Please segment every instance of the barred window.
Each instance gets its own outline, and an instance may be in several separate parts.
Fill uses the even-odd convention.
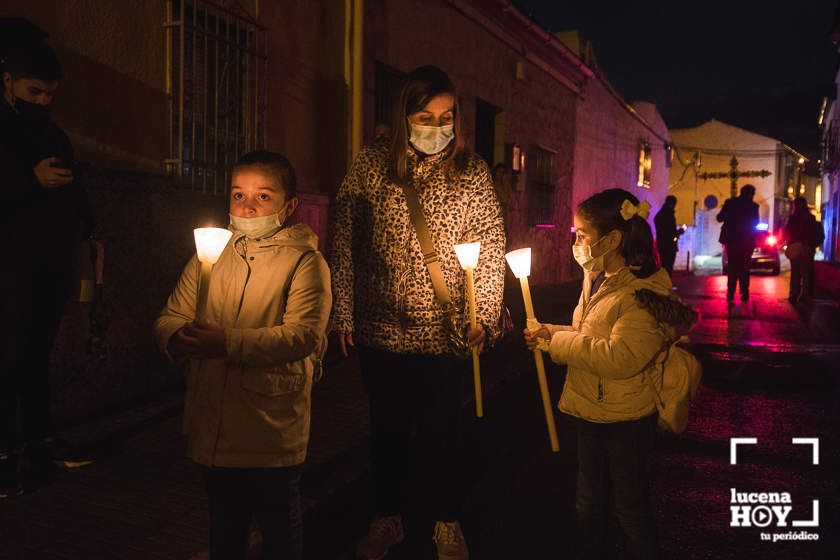
[[[531,226],[551,228],[555,227],[554,212],[554,201],[555,187],[552,176],[552,166],[554,153],[550,151],[533,145],[527,155],[528,157],[526,167],[527,176],[528,214],[529,223]]]
[[[229,184],[229,169],[241,154],[265,146],[266,82],[266,32],[250,18],[204,0],[167,0],[164,26],[166,46],[166,89],[169,105],[169,157],[164,161],[167,172],[183,177],[189,188],[210,194],[226,194]]]

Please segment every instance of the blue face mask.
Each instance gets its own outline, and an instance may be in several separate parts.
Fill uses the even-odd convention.
[[[427,155],[431,155],[439,153],[447,147],[454,137],[454,125],[434,126],[419,125],[410,123],[410,143],[419,151]]]

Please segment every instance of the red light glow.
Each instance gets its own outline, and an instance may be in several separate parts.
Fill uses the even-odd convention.
[[[778,241],[777,237],[773,235],[769,235],[766,240],[766,244],[771,247],[776,246],[778,242]]]

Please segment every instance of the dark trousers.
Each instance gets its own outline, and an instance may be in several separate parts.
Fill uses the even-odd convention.
[[[754,247],[750,246],[743,246],[731,244],[727,244],[726,249],[728,258],[727,283],[727,296],[729,299],[733,298],[736,290],[736,284],[740,284],[740,293],[742,297],[748,297],[749,293],[750,273],[750,262]]]
[[[673,242],[669,243],[665,242],[659,243],[658,241],[658,246],[660,255],[661,265],[668,273],[672,277],[677,251],[677,247]]]
[[[812,298],[814,294],[814,249],[810,247],[805,247],[800,257],[794,259],[790,259],[791,267],[789,297],[793,299],[797,299],[801,296]]]
[[[579,527],[580,557],[586,560],[608,558],[607,528],[610,499],[612,498],[617,519],[626,536],[627,548],[632,558],[646,560],[658,557],[659,546],[650,494],[650,460],[655,434],[656,414],[640,420],[603,424],[577,420],[579,462],[576,505]]]
[[[271,560],[301,559],[303,536],[299,483],[300,479],[300,466],[276,468],[233,468],[205,467],[203,471],[208,497],[210,521],[211,560],[233,560],[246,558],[252,519],[256,520],[262,535],[262,557]]]
[[[2,282],[3,300],[1,307],[4,319],[0,341],[0,438],[0,451],[17,447],[24,441],[34,441],[56,434],[50,409],[51,399],[49,380],[50,357],[53,345],[68,296],[71,278],[63,271],[44,269],[22,277],[7,278]],[[18,408],[22,422],[22,434],[18,429]]]
[[[460,417],[462,386],[468,361],[449,356],[397,354],[378,349],[358,348],[365,387],[369,397],[372,441],[372,468],[375,486],[377,515],[399,515],[406,500],[409,476],[417,477],[432,513],[441,521],[458,520],[463,496]],[[412,465],[412,457],[418,458]]]

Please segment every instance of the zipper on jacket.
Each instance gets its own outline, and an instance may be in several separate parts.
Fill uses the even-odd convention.
[[[221,432],[222,424],[224,417],[224,404],[229,376],[229,370],[227,364],[225,367],[225,375],[219,408],[219,419],[211,459],[211,466],[216,466],[216,456]],[[234,319],[234,324],[238,323],[238,319],[244,300],[244,296],[248,281],[250,277],[251,268],[247,261],[248,243],[247,237],[244,241],[244,254],[240,255],[246,267],[246,273]],[[240,362],[240,372],[242,367]]]
[[[599,402],[603,402],[604,397],[604,393],[603,378],[599,376],[598,381],[597,401]]]

